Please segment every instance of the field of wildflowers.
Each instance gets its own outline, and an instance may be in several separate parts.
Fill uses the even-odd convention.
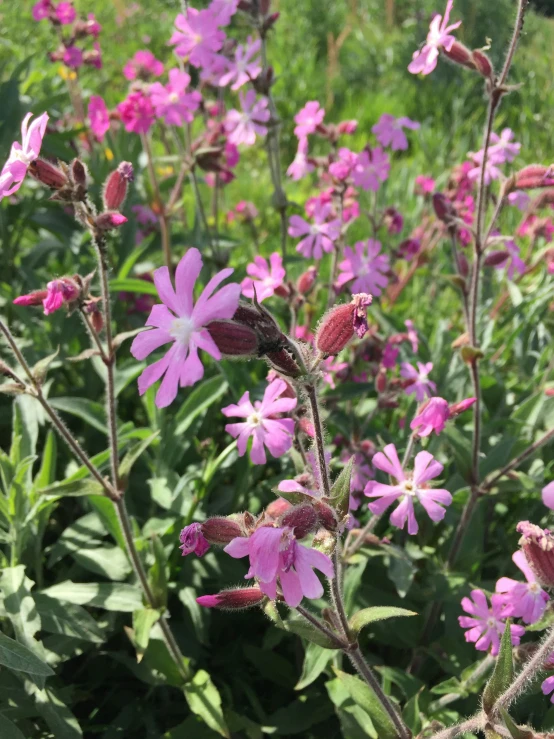
[[[548,4],[525,0],[420,2],[249,0],[147,3],[40,0],[1,8],[0,223],[3,262],[0,296],[0,738],[182,738],[290,736],[356,739],[541,738],[554,737],[554,473],[554,184],[551,67],[554,33]]]

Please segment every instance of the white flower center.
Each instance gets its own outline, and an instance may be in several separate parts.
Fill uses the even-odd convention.
[[[27,156],[23,150],[14,150],[13,153],[13,158],[24,163],[27,167],[33,161],[37,158],[33,151]]]
[[[261,425],[262,421],[263,420],[261,416],[258,412],[254,412],[249,416],[247,418],[247,422],[250,426],[255,427]]]
[[[174,104],[178,102],[179,101],[179,97],[177,93],[175,92],[173,92],[169,94],[168,98],[170,102]]]
[[[486,623],[489,628],[496,628],[496,619],[492,617],[488,619],[487,619]]]
[[[422,383],[423,383],[427,382],[428,378],[428,374],[424,372],[418,374],[418,381]]]
[[[192,335],[196,328],[193,320],[189,317],[183,317],[173,320],[169,333],[176,341],[184,346],[188,346]]]
[[[409,479],[402,481],[399,485],[405,495],[414,496],[416,495],[417,489],[416,485],[414,484],[413,480]]]
[[[535,595],[539,594],[541,591],[541,587],[539,583],[535,582],[528,584],[528,588],[529,592]]]

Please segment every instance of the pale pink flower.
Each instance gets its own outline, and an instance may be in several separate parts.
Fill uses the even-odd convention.
[[[400,503],[390,516],[390,523],[401,530],[408,521],[408,534],[416,535],[419,529],[414,510],[414,500],[417,499],[425,509],[432,521],[439,522],[444,518],[446,511],[442,506],[448,506],[452,501],[452,495],[445,489],[430,489],[427,482],[442,473],[444,467],[427,451],[420,452],[415,456],[413,472],[406,474],[402,467],[394,443],[384,447],[384,452],[378,452],[372,459],[373,467],[383,471],[396,479],[396,484],[390,485],[372,481],[367,484],[364,492],[366,496],[380,498],[380,500],[370,503],[368,507],[375,515],[380,515],[395,501],[400,499]]]
[[[207,9],[215,16],[218,27],[219,26],[227,26],[237,11],[239,3],[239,0],[212,0]]]
[[[432,177],[425,175],[419,175],[415,177],[416,193],[424,195],[433,193],[435,189],[435,181]]]
[[[249,35],[246,45],[239,44],[237,47],[234,60],[230,63],[230,68],[219,80],[219,86],[226,86],[233,82],[231,89],[236,91],[245,84],[258,77],[262,69],[261,60],[259,56],[253,58],[260,52],[261,46],[261,39],[253,40]]]
[[[210,544],[203,535],[200,523],[192,523],[181,530],[180,537],[182,556],[185,556],[194,552],[197,556],[201,557],[210,549]]]
[[[411,431],[417,431],[417,435],[421,437],[425,437],[430,435],[433,430],[437,435],[443,431],[449,416],[449,405],[445,399],[438,397],[433,397],[424,406],[411,422],[410,427]]]
[[[436,390],[436,384],[427,378],[433,367],[432,362],[426,363],[417,362],[418,371],[411,364],[404,362],[401,366],[401,376],[412,381],[404,390],[407,395],[414,393],[418,402],[422,402],[426,397],[431,397]]]
[[[461,25],[461,21],[448,26],[449,18],[453,5],[453,0],[448,0],[446,8],[443,17],[439,14],[435,15],[430,25],[430,29],[425,44],[422,49],[414,52],[412,61],[408,67],[408,71],[414,74],[421,74],[425,75],[430,74],[436,67],[440,47],[450,51],[455,41],[455,37],[449,34]]]
[[[117,109],[119,112],[126,131],[138,133],[147,133],[153,123],[155,118],[155,114],[151,99],[141,91],[136,91],[129,94],[125,100],[118,104]]]
[[[353,170],[353,181],[355,186],[360,187],[364,190],[378,191],[380,183],[386,181],[389,175],[390,167],[389,156],[379,147],[372,149],[366,148],[358,155],[357,162]]]
[[[528,193],[524,191],[520,190],[515,191],[510,193],[507,198],[509,204],[517,208],[518,210],[523,211],[527,210],[530,203],[531,199]]]
[[[336,389],[336,380],[339,374],[349,366],[348,362],[339,362],[335,356],[328,356],[320,365],[323,377],[323,381],[331,387],[331,389]]]
[[[494,164],[500,164],[512,162],[520,152],[521,144],[513,141],[514,133],[511,129],[505,127],[499,136],[492,131],[490,139],[491,144],[489,148],[488,155]]]
[[[289,527],[281,528],[265,526],[257,529],[250,537],[236,537],[223,550],[234,558],[249,557],[250,565],[246,578],[256,578],[262,591],[274,601],[277,596],[277,584],[279,584],[286,602],[292,608],[298,607],[304,596],[311,599],[320,598],[325,590],[312,569],[318,569],[328,578],[332,578],[334,574],[333,565],[329,557],[321,552],[298,543],[294,536],[294,530]]]
[[[175,21],[176,30],[168,43],[176,46],[175,51],[178,56],[188,60],[194,67],[202,67],[210,63],[211,56],[222,48],[226,33],[218,29],[218,20],[210,9],[200,10],[188,7],[186,14],[179,14]]]
[[[53,9],[52,0],[40,0],[32,7],[32,18],[36,21],[40,21],[49,17],[49,12]]]
[[[353,250],[350,246],[345,248],[345,260],[339,264],[340,273],[337,279],[337,285],[340,287],[353,280],[349,288],[353,294],[363,292],[379,296],[388,283],[388,278],[386,274],[389,270],[389,256],[381,254],[381,242],[369,238],[366,242],[357,242]]]
[[[10,154],[0,173],[0,199],[13,194],[20,188],[29,166],[39,155],[49,116],[46,112],[36,118],[29,127],[29,122],[33,113],[28,113],[23,120],[21,127],[22,143],[14,142],[11,147]]]
[[[299,138],[303,138],[315,132],[317,128],[322,122],[325,115],[325,110],[321,108],[318,101],[310,101],[295,115],[294,120],[297,125],[294,130],[295,135]]]
[[[469,153],[468,156],[472,157],[473,163],[473,167],[468,170],[467,175],[468,179],[473,182],[478,181],[481,176],[481,170],[483,158],[483,151],[481,150],[475,153]],[[502,172],[494,161],[488,156],[485,166],[484,175],[484,181],[485,185],[489,185],[492,181],[503,178]]]
[[[88,116],[90,124],[90,128],[99,143],[104,139],[105,135],[110,127],[109,111],[102,97],[94,95],[90,97],[88,108]]]
[[[267,98],[263,97],[257,100],[255,91],[251,89],[245,93],[239,92],[239,96],[242,112],[235,109],[230,110],[226,115],[225,124],[225,129],[229,136],[229,142],[237,146],[243,144],[250,146],[255,143],[256,135],[263,136],[268,132],[265,124],[269,121],[270,117]]]
[[[503,577],[498,580],[496,586],[496,592],[501,594],[502,610],[501,617],[521,618],[527,624],[536,623],[543,615],[549,598],[548,594],[542,589],[535,576],[528,564],[524,552],[519,550],[512,555],[513,561],[523,574],[527,582],[522,583],[507,577]]]
[[[351,174],[358,161],[358,155],[346,147],[341,147],[338,151],[338,159],[330,164],[329,169],[330,174],[337,179],[343,181],[347,179]]]
[[[374,476],[371,467],[368,463],[366,455],[360,452],[353,454],[353,464],[350,485],[351,492],[363,492],[367,484]],[[341,460],[345,462],[349,461],[350,455],[348,451],[341,455]],[[350,507],[355,510],[359,507],[359,501],[354,502],[356,503],[351,502]]]
[[[133,58],[124,65],[123,74],[127,80],[144,79],[153,76],[159,77],[164,72],[164,64],[159,60],[157,60],[152,52],[148,50],[139,50],[134,54]]]
[[[226,74],[230,66],[230,60],[222,54],[213,53],[206,60],[200,71],[200,77],[201,81],[214,87],[218,87],[221,77]]]
[[[152,103],[157,117],[163,119],[166,124],[170,125],[181,126],[186,122],[193,122],[193,112],[198,109],[202,98],[198,91],[186,92],[191,79],[187,73],[175,68],[169,71],[169,82],[165,86],[158,82],[153,83],[150,87],[149,91]]]
[[[307,157],[308,151],[308,139],[304,137],[299,139],[297,152],[295,158],[288,168],[287,173],[294,181],[298,181],[306,175],[314,170],[315,168],[314,164],[309,162]]]
[[[245,455],[248,440],[251,436],[253,441],[250,453],[250,460],[255,464],[266,464],[265,444],[273,457],[281,457],[292,447],[294,428],[294,421],[289,418],[275,418],[276,414],[285,413],[296,407],[297,399],[288,397],[280,397],[287,389],[287,383],[280,379],[276,379],[267,386],[262,401],[251,402],[248,391],[241,397],[238,403],[230,405],[222,409],[222,413],[228,417],[242,417],[246,421],[226,425],[224,429],[236,439],[239,456]]]
[[[554,511],[554,480],[548,484],[542,489],[542,501],[546,507]]]
[[[506,266],[506,275],[509,280],[514,280],[515,274],[522,275],[526,270],[526,265],[520,256],[520,249],[514,241],[511,239],[503,243],[506,251],[492,251],[488,253],[489,258],[497,254],[507,254],[507,259],[500,264],[494,265],[496,269],[504,269]]]
[[[83,63],[83,53],[81,49],[75,46],[69,46],[65,48],[62,59],[66,66],[72,69],[76,69],[80,67]]]
[[[282,263],[282,257],[276,251],[269,257],[269,265],[267,260],[259,255],[255,256],[253,263],[249,263],[246,268],[247,273],[250,277],[245,278],[241,284],[242,290],[242,294],[250,298],[256,297],[259,302],[272,296],[279,287],[282,287],[285,276],[285,270]]]
[[[71,2],[60,2],[55,9],[55,15],[58,22],[62,25],[67,25],[72,24],[75,20],[76,16],[76,12]]]
[[[298,215],[294,215],[289,218],[288,234],[294,238],[303,237],[295,249],[307,258],[321,259],[324,252],[330,253],[334,247],[334,243],[340,235],[341,225],[339,219],[326,220],[331,216],[332,208],[330,204],[322,205],[318,203],[314,208],[313,217],[314,223],[310,224]]]
[[[161,267],[154,271],[154,282],[163,304],[154,306],[145,325],[155,327],[139,334],[132,343],[131,353],[139,362],[161,346],[172,342],[172,346],[162,359],[147,367],[138,378],[139,391],[141,395],[154,383],[164,376],[156,396],[156,405],[160,408],[169,405],[176,397],[179,385],[183,387],[192,385],[203,377],[204,369],[198,355],[198,349],[204,350],[216,360],[221,359],[221,354],[205,327],[210,322],[217,319],[231,319],[237,309],[240,293],[240,285],[233,283],[226,285],[213,295],[215,288],[234,271],[229,268],[222,270],[211,279],[194,305],[193,300],[193,290],[202,267],[202,258],[197,248],[190,248],[178,264],[175,277],[176,290],[172,285],[168,268]]]
[[[459,616],[458,620],[461,627],[467,630],[465,634],[466,642],[475,643],[475,648],[479,651],[487,651],[491,648],[491,656],[497,656],[499,651],[501,638],[505,628],[505,623],[501,614],[501,596],[495,595],[491,597],[492,609],[488,604],[487,597],[483,591],[475,589],[471,591],[471,598],[465,597],[461,600],[462,609],[471,616]],[[524,627],[517,625],[511,625],[511,641],[513,645],[518,645],[525,631]]]
[[[419,342],[417,331],[414,326],[413,322],[409,319],[405,321],[405,325],[407,329],[407,339],[411,342],[412,350],[416,354],[418,350]]]
[[[550,676],[543,681],[541,685],[541,689],[544,695],[552,694],[550,697],[550,702],[554,703],[554,676]]]
[[[379,121],[372,127],[372,131],[375,135],[380,144],[384,147],[390,146],[393,151],[400,150],[406,150],[408,147],[408,141],[403,129],[406,128],[417,131],[420,127],[420,123],[413,121],[407,117],[403,117],[397,118],[390,114],[385,113],[381,115]]]

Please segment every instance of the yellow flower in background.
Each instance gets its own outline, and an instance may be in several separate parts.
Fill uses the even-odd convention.
[[[109,161],[111,161],[114,159],[114,155],[112,151],[109,147],[106,147],[104,151],[106,159]]]
[[[164,167],[158,167],[157,170],[157,174],[162,177],[169,176],[174,173],[174,168],[170,165],[168,165]]]

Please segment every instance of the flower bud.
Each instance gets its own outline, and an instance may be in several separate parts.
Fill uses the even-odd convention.
[[[386,372],[384,369],[380,369],[375,380],[375,387],[378,393],[384,393],[387,388],[387,381]]]
[[[43,159],[36,159],[30,163],[28,171],[30,175],[43,184],[53,190],[59,190],[67,186],[69,183],[67,175],[58,167]]]
[[[317,330],[315,338],[315,347],[324,354],[333,355],[340,353],[356,333],[362,339],[367,331],[367,322],[366,307],[372,303],[372,297],[367,294],[361,293],[353,296],[351,303],[337,306],[332,309],[324,317]]]
[[[13,304],[22,306],[27,307],[32,306],[41,305],[48,294],[48,290],[37,290],[25,295],[19,296],[13,300]]]
[[[207,520],[200,525],[202,535],[206,539],[209,544],[221,545],[225,545],[234,539],[242,536],[242,531],[240,525],[235,521],[226,517],[214,517]]]
[[[295,360],[285,348],[280,350],[266,353],[266,357],[273,369],[286,376],[294,378],[299,377],[302,373],[300,368]]]
[[[489,58],[482,50],[477,49],[472,51],[472,60],[475,67],[480,74],[487,79],[491,79],[493,76],[493,69],[492,64]]]
[[[438,192],[433,194],[432,199],[433,206],[437,218],[446,224],[451,226],[452,220],[458,216],[455,208],[452,203],[444,194]]]
[[[359,123],[355,120],[346,120],[348,121],[343,121],[339,123],[337,128],[339,134],[352,135],[356,130]]]
[[[463,253],[459,253],[458,258],[458,262],[460,273],[462,277],[467,277],[469,273],[469,265],[468,261],[466,257]]]
[[[104,208],[107,210],[119,210],[123,203],[126,197],[128,189],[128,183],[133,181],[134,177],[133,168],[131,162],[122,162],[115,171],[110,174],[106,180],[104,186],[103,198]]]
[[[279,522],[279,526],[294,528],[294,534],[297,539],[302,539],[309,533],[314,530],[317,524],[318,517],[312,505],[299,505],[286,512]]]
[[[554,186],[554,171],[552,166],[547,167],[543,165],[534,164],[526,167],[515,174],[511,181],[511,186],[506,188],[506,195],[510,191],[520,189],[533,189]]]
[[[510,255],[504,251],[494,251],[489,253],[486,257],[484,261],[485,266],[490,267],[497,267],[501,265],[507,261]]]
[[[271,518],[276,519],[283,515],[287,511],[292,507],[291,503],[283,498],[278,498],[267,506],[265,510],[266,515]]]
[[[547,528],[544,530],[537,526],[527,521],[519,522],[516,528],[518,533],[522,534],[519,544],[523,551],[530,567],[540,584],[548,588],[554,588],[554,537]]]
[[[318,517],[319,524],[328,531],[336,531],[338,524],[335,512],[330,506],[322,501],[314,501],[314,507]]]
[[[315,266],[310,266],[307,271],[302,274],[298,279],[296,287],[298,293],[302,295],[306,295],[310,292],[314,285],[317,277],[317,270]]]
[[[442,50],[445,56],[455,63],[466,67],[470,69],[476,69],[472,56],[472,54],[470,50],[458,41],[454,41],[449,50],[442,46]]]
[[[218,608],[235,611],[245,609],[259,604],[264,600],[265,596],[262,592],[259,587],[249,587],[236,589],[226,590],[214,595],[206,595],[198,597],[195,601],[200,605],[209,608]]]
[[[313,423],[309,419],[305,418],[301,418],[298,424],[299,430],[311,438],[315,438],[315,429]]]
[[[449,419],[453,418],[459,415],[469,409],[476,401],[476,397],[471,397],[449,406]]]
[[[98,334],[101,331],[104,325],[103,315],[100,307],[101,297],[91,298],[85,301],[83,307],[86,313],[90,314],[93,327]]]
[[[324,528],[322,528],[315,535],[312,542],[312,547],[330,557],[333,553],[336,545],[336,536],[332,533]]]
[[[256,332],[248,326],[231,321],[220,320],[211,322],[205,327],[219,350],[224,357],[254,357],[258,355],[258,338]]]
[[[71,175],[72,179],[75,184],[86,188],[87,182],[87,170],[85,164],[78,159],[74,159],[71,163],[70,167]]]
[[[119,227],[126,223],[128,219],[120,213],[116,211],[105,211],[105,212],[96,217],[95,223],[97,228],[101,231],[108,231]]]
[[[198,556],[201,557],[209,550],[210,545],[203,535],[202,532],[200,523],[193,523],[183,528],[180,534],[180,536],[182,555],[185,556],[193,552]]]
[[[241,301],[233,317],[233,322],[243,325],[251,329],[256,333],[258,340],[258,355],[263,355],[270,351],[273,352],[278,351],[285,345],[286,340],[279,326],[276,322],[271,314],[262,306],[258,304],[250,304],[245,301]]]

